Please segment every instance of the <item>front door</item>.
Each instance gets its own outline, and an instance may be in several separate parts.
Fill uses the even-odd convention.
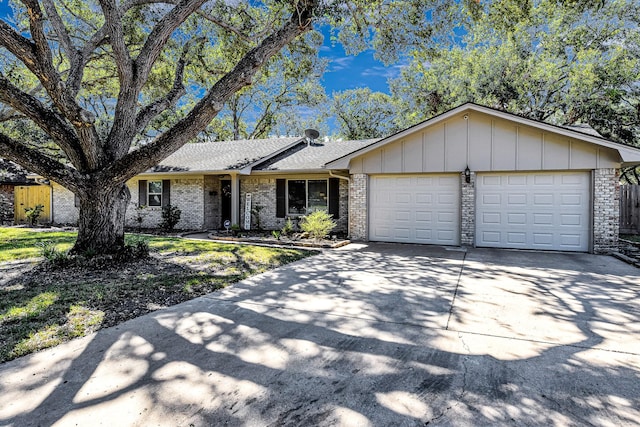
[[[221,180],[221,220],[220,227],[224,227],[224,222],[227,220],[231,220],[231,180]]]

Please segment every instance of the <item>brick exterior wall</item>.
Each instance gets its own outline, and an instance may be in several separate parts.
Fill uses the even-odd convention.
[[[267,230],[280,230],[284,225],[286,218],[276,218],[276,178],[252,177],[241,178],[240,185],[241,196],[240,199],[240,225],[244,227],[244,216],[247,192],[252,194],[252,206],[260,205],[263,207],[260,213],[261,228]],[[348,211],[349,189],[347,181],[341,179],[339,185],[339,217],[336,221],[337,225],[333,232],[347,232],[348,218]],[[257,224],[254,217],[252,217],[251,228],[254,230]],[[301,176],[296,176],[291,179],[306,179]],[[315,179],[324,179],[322,178],[312,178]]]
[[[181,178],[179,179],[171,179],[170,196],[170,202],[172,206],[177,206],[181,211],[181,216],[180,220],[175,229],[182,230],[200,229],[204,228],[204,211],[205,207],[204,198],[204,178]],[[131,201],[127,210],[126,221],[126,225],[130,227],[137,227],[139,223],[136,219],[138,213],[136,209],[139,197],[138,190],[138,178],[135,178],[127,183],[131,193]],[[158,228],[162,218],[161,213],[162,207],[146,207],[139,212],[143,218],[142,225],[143,228]],[[149,181],[155,178],[148,178]]]
[[[594,171],[593,202],[593,252],[599,254],[609,253],[618,250],[619,226],[619,199],[620,195],[619,186],[619,171],[616,169],[597,169]]]
[[[12,225],[14,222],[14,185],[0,185],[0,225]]]
[[[367,217],[368,178],[368,174],[352,174],[349,190],[349,232],[351,240],[368,240],[368,215]]]
[[[461,233],[460,244],[463,246],[474,246],[475,242],[475,221],[476,217],[475,206],[475,192],[476,174],[471,171],[470,183],[466,183],[464,172],[461,175]]]
[[[199,229],[203,228],[204,220],[204,181],[201,177],[193,179],[171,179],[171,204],[180,208],[182,212],[180,221],[175,227],[180,230]],[[126,182],[131,194],[131,200],[126,212],[126,225],[133,228],[138,227],[139,223],[136,219],[139,213],[143,219],[141,226],[145,228],[157,228],[162,220],[160,207],[146,207],[138,212],[138,178]],[[79,209],[75,205],[75,198],[74,193],[57,184],[53,184],[53,219],[56,224],[75,225],[78,220]]]
[[[56,183],[52,183],[52,223],[59,225],[77,225],[79,214],[79,208],[75,207],[75,194]]]
[[[244,229],[244,224],[246,200],[246,194],[251,192],[252,196],[251,205],[254,209],[258,205],[263,207],[260,213],[260,224],[262,229],[269,230],[276,230],[282,228],[284,222],[284,218],[276,218],[276,180],[273,178],[262,178],[249,177],[240,179],[240,226]],[[254,217],[251,218],[251,229],[257,229],[257,223]]]

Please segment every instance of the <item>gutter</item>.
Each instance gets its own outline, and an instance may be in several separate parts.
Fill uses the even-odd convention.
[[[351,183],[351,181],[349,177],[347,176],[339,175],[334,173],[333,170],[329,170],[329,175],[332,177],[334,177],[346,180],[349,183]]]

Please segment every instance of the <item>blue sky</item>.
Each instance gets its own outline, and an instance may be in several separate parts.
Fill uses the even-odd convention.
[[[389,92],[388,80],[399,75],[401,65],[386,66],[381,62],[375,59],[373,50],[368,50],[356,56],[347,56],[339,43],[332,47],[328,29],[322,32],[326,39],[319,55],[330,60],[327,71],[322,79],[322,83],[329,97],[335,91],[339,91],[361,87],[368,87],[373,91]],[[4,18],[10,11],[7,0],[0,0],[0,18]]]
[[[398,76],[402,68],[401,64],[386,66],[381,62],[374,58],[374,50],[365,51],[356,56],[347,55],[339,43],[332,47],[328,30],[323,31],[324,39],[324,44],[321,49],[320,56],[329,59],[330,63],[322,81],[328,95],[335,91],[339,91],[361,87],[368,87],[373,91],[388,92],[388,80]]]

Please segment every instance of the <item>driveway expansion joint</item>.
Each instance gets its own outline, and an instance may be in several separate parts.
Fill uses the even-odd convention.
[[[464,251],[459,272],[457,279],[453,297],[450,305],[449,314],[446,325],[445,330],[448,330],[451,318],[453,314],[454,306],[456,299],[462,276],[465,266],[465,262],[467,254],[467,251]]]

